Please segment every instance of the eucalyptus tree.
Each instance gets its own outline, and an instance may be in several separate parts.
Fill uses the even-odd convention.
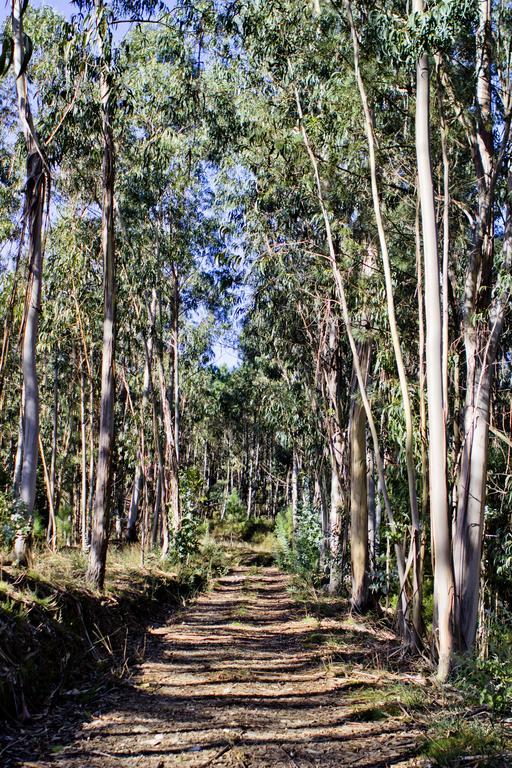
[[[290,195],[289,187],[299,189],[309,205],[308,239],[301,239],[294,234],[290,236],[320,256],[331,267],[338,302],[345,307],[351,352],[355,362],[359,355],[352,328],[353,295],[350,289],[354,270],[349,259],[360,260],[359,249],[375,237],[371,223],[372,191],[366,171],[365,134],[359,115],[352,73],[346,63],[346,55],[352,47],[344,25],[344,16],[329,6],[322,6],[320,15],[312,16],[310,7],[273,7],[273,13],[263,19],[261,7],[255,3],[244,7],[236,24],[245,32],[244,40],[252,67],[251,111],[259,116],[257,132],[252,129],[253,144],[244,155],[246,162],[252,161],[260,192],[260,206],[264,206],[275,185],[283,199]],[[383,118],[383,133],[390,136],[400,126],[399,95],[390,91],[387,80],[380,91],[376,86],[377,98],[392,105]],[[386,283],[389,297],[390,270],[395,274],[407,260],[400,252],[397,238],[393,231],[389,246],[390,260]],[[401,202],[396,193],[395,183],[383,184],[383,195],[389,216],[399,218]],[[403,611],[406,618],[409,614],[410,590],[403,582],[406,577],[405,557],[398,543]],[[416,469],[411,464],[410,419],[408,420],[407,459],[411,504],[417,491],[411,480]],[[370,402],[366,396],[365,409],[375,441],[379,442]],[[395,289],[397,301],[409,287],[410,278]],[[384,463],[376,456],[382,487],[385,493]],[[267,225],[274,238],[275,214],[272,210]],[[359,385],[364,388],[364,375],[357,361]],[[385,358],[388,353],[382,346],[373,361]],[[392,169],[396,157],[388,158],[391,178],[396,178]],[[403,438],[400,434],[395,450],[402,451]],[[396,520],[388,499],[386,505],[391,519]],[[410,354],[403,361],[414,371]],[[399,321],[410,332],[404,313]],[[407,154],[400,163],[406,166]],[[295,35],[287,34],[291,26]],[[418,595],[413,585],[412,596]]]
[[[512,117],[512,93],[509,73],[511,64],[510,32],[503,6],[490,0],[478,3],[478,15],[471,7],[457,30],[456,46],[469,51],[475,86],[469,89],[466,78],[449,50],[441,50],[440,65],[442,81],[450,108],[461,124],[472,164],[472,184],[475,190],[475,197],[470,202],[472,243],[466,256],[459,292],[459,319],[464,341],[465,365],[465,398],[462,422],[463,433],[457,484],[457,506],[454,527],[453,554],[455,578],[457,635],[463,649],[473,649],[476,634],[487,475],[487,468],[493,372],[510,296],[508,277],[511,264],[508,154],[510,150],[510,125]],[[504,221],[503,235],[499,232],[496,218],[501,215]],[[494,71],[497,78],[497,87],[493,86]]]
[[[14,488],[19,503],[17,510],[20,516],[15,546],[16,555],[19,561],[26,563],[30,556],[31,542],[31,526],[34,508],[38,454],[40,409],[38,379],[36,367],[36,352],[42,285],[43,253],[43,218],[50,173],[33,117],[27,83],[26,72],[30,59],[32,42],[24,31],[24,16],[28,5],[20,0],[12,0],[12,15],[13,64],[20,124],[24,135],[27,157],[24,212],[27,221],[29,274],[24,319],[22,359],[23,379],[22,402],[22,428],[20,432],[20,447],[21,469],[19,487]]]
[[[432,531],[436,619],[439,635],[439,657],[438,674],[441,679],[446,679],[450,671],[453,646],[454,577],[451,556],[447,476],[447,457],[445,407],[447,391],[443,391],[443,340],[441,310],[441,293],[437,239],[437,226],[434,197],[430,136],[430,78],[428,52],[420,51],[417,64],[416,89],[416,113],[415,117],[418,184],[421,209],[425,271],[425,310],[428,320],[426,327],[426,371],[428,398],[430,508]],[[423,14],[425,10],[423,0],[415,0],[414,13]]]
[[[91,544],[87,579],[101,589],[104,583],[108,541],[111,498],[111,469],[114,435],[114,406],[115,390],[114,367],[116,325],[115,316],[115,243],[114,216],[115,151],[113,130],[112,77],[112,33],[109,16],[109,8],[100,0],[94,0],[95,19],[99,52],[98,62],[100,99],[101,103],[103,157],[102,161],[101,242],[103,261],[104,309],[100,404],[100,415],[98,441],[98,450]]]

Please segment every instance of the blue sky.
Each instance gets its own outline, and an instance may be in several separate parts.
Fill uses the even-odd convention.
[[[30,0],[30,4],[34,7],[40,7],[44,5],[51,7],[68,17],[72,15],[72,13],[76,12],[76,6],[66,0],[53,0],[53,2],[46,2],[39,0]],[[11,11],[11,5],[10,1],[3,0],[0,5],[0,19],[2,22]]]

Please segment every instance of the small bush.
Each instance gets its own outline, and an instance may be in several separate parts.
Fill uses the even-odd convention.
[[[276,518],[275,531],[277,546],[277,554],[278,564],[284,569],[295,573],[309,581],[315,581],[320,579],[320,547],[322,536],[319,513],[313,507],[306,504],[299,506],[295,536],[293,530],[292,509],[288,508],[284,511],[279,513]]]
[[[174,532],[170,552],[170,560],[181,563],[187,562],[191,555],[197,553],[199,549],[199,538],[201,526],[201,521],[196,518],[189,512],[186,512],[182,515],[181,524],[178,531]]]
[[[293,556],[293,532],[292,509],[289,507],[277,514],[275,522],[275,532],[277,552],[277,561],[279,566],[285,570],[292,570]]]

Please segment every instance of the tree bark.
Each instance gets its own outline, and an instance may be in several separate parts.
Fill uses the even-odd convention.
[[[105,33],[99,32],[101,51],[100,93],[102,109],[103,161],[102,176],[102,248],[104,271],[104,310],[100,408],[99,442],[90,555],[87,580],[102,590],[104,583],[112,498],[112,460],[114,437],[115,363],[115,253],[114,202],[115,158],[112,121],[111,71],[105,55],[107,44],[106,35],[111,35],[109,31]],[[95,0],[99,31],[101,27],[99,16],[104,7],[102,0]]]
[[[416,473],[414,451],[414,430],[408,381],[402,354],[401,343],[396,317],[391,266],[383,220],[377,174],[377,162],[375,150],[375,140],[373,122],[366,91],[360,68],[360,59],[359,40],[354,24],[350,0],[344,0],[352,38],[355,74],[364,116],[365,133],[367,138],[373,206],[378,234],[385,281],[386,301],[391,338],[399,381],[405,422],[405,452],[412,531],[413,561],[412,565],[413,577],[413,595],[418,596],[418,592],[420,564],[420,551],[419,547],[420,529],[416,484]],[[420,628],[414,625],[414,612],[413,621],[409,629],[411,643],[415,645],[420,644]],[[407,609],[406,616],[410,613]]]
[[[505,151],[495,152],[491,103],[492,81],[492,6],[490,0],[479,0],[480,20],[477,38],[476,126],[467,128],[474,163],[477,186],[477,211],[475,217],[474,245],[467,266],[462,315],[466,364],[466,393],[463,418],[462,450],[458,480],[457,507],[453,533],[453,554],[457,602],[456,606],[457,640],[461,650],[473,650],[477,626],[486,485],[491,392],[494,364],[508,300],[497,277],[493,279],[497,294],[492,298],[494,257],[494,196],[496,180],[505,155]],[[506,208],[506,218],[501,275],[507,275],[512,265],[512,230],[511,211],[509,203]],[[502,133],[502,150],[507,149],[509,141],[510,114],[507,117]],[[509,197],[512,190],[510,171],[507,182]],[[510,90],[502,96],[510,104]]]
[[[295,94],[299,119],[301,123],[301,131],[308,156],[310,160],[315,180],[319,204],[324,222],[328,251],[328,255],[338,298],[341,306],[343,320],[352,355],[354,370],[366,415],[374,449],[376,467],[378,475],[385,509],[392,532],[396,534],[396,523],[386,486],[385,473],[376,426],[367,392],[358,351],[352,328],[352,324],[348,307],[343,276],[336,259],[336,254],[329,216],[324,200],[317,159],[312,149],[303,121],[303,113],[298,92],[295,88]],[[403,621],[400,628],[403,635],[410,640],[410,629],[408,619],[409,608],[406,591],[406,573],[404,552],[400,543],[396,540],[395,549],[399,579]]]
[[[81,521],[81,545],[83,553],[87,550],[89,535],[89,522],[87,502],[88,481],[87,462],[87,430],[86,407],[86,381],[84,367],[83,355],[80,355],[80,410],[81,432],[81,490],[80,499]]]
[[[424,53],[418,58],[417,69],[416,117],[416,149],[422,224],[425,280],[425,309],[428,320],[426,328],[426,368],[428,408],[430,509],[434,551],[434,595],[438,637],[438,677],[444,681],[450,672],[453,647],[454,578],[452,569],[447,480],[446,431],[444,405],[441,297],[436,223],[430,149],[429,80],[428,54]],[[423,13],[423,0],[414,0],[415,12]],[[417,544],[419,556],[419,538]]]
[[[297,533],[298,520],[299,489],[299,460],[298,451],[294,445],[292,452],[291,486],[291,497],[292,519],[292,527],[294,535]]]
[[[350,546],[351,558],[352,583],[351,604],[353,609],[359,613],[365,613],[369,606],[369,560],[368,537],[368,497],[366,447],[366,417],[363,405],[358,395],[357,382],[354,377],[352,388],[352,399],[349,430],[350,434],[350,478],[351,500],[350,512],[351,526]],[[360,351],[361,365],[365,382],[368,372],[370,357],[370,344],[365,341]]]
[[[12,0],[12,22],[14,45],[14,64],[19,118],[24,134],[27,156],[27,167],[24,210],[27,217],[29,277],[24,318],[24,328],[22,348],[22,362],[23,384],[22,396],[23,432],[21,443],[22,454],[21,471],[18,497],[19,511],[24,519],[23,529],[18,530],[16,536],[18,562],[25,563],[30,559],[31,529],[33,521],[39,444],[39,424],[40,414],[39,391],[36,363],[36,354],[42,285],[43,253],[42,233],[47,171],[33,121],[24,71],[26,54],[23,26],[23,15],[26,9],[22,0]]]
[[[149,314],[150,332],[147,339],[144,340],[145,363],[141,405],[140,410],[139,444],[138,453],[138,460],[136,468],[128,518],[126,538],[128,542],[132,542],[136,541],[136,526],[142,492],[142,486],[144,478],[145,439],[145,421],[149,394],[152,389],[151,372],[152,361],[153,341],[154,323],[156,312],[156,294],[149,308]]]

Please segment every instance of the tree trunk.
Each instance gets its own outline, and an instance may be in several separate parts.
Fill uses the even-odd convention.
[[[383,221],[378,183],[373,122],[366,91],[360,69],[359,39],[354,24],[350,0],[344,0],[350,27],[353,46],[355,74],[363,110],[368,148],[373,205],[380,246],[385,281],[386,302],[391,338],[400,387],[405,424],[405,453],[412,532],[413,559],[412,563],[413,579],[413,594],[417,599],[419,593],[420,550],[419,546],[420,528],[416,486],[416,474],[414,450],[414,430],[408,381],[402,353],[400,336],[396,317],[391,266],[386,235]],[[416,646],[420,641],[420,628],[414,625],[414,611],[413,622],[409,628],[410,640]]]
[[[329,584],[328,588],[330,594],[334,594],[338,591],[340,584],[340,570],[339,555],[341,524],[343,501],[338,464],[333,454],[331,457],[331,486],[328,531],[328,540],[330,567]]]
[[[495,153],[491,104],[492,82],[492,5],[490,0],[480,0],[480,22],[477,37],[477,94],[476,133],[471,144],[478,194],[478,205],[475,221],[474,246],[469,259],[464,290],[463,323],[466,364],[466,392],[463,422],[462,451],[459,471],[457,508],[454,529],[453,553],[457,601],[456,610],[458,643],[462,650],[472,650],[475,642],[477,624],[487,471],[487,462],[492,378],[498,343],[509,298],[500,284],[500,278],[508,275],[512,264],[512,229],[511,206],[507,203],[502,265],[496,281],[496,296],[492,296],[494,260],[494,194],[497,175],[506,153]],[[512,190],[512,178],[510,170],[507,181],[509,200]],[[507,140],[507,125],[502,133]]]
[[[82,356],[80,356],[80,409],[81,431],[81,492],[80,499],[81,521],[81,545],[83,553],[87,550],[89,535],[89,524],[87,502],[88,481],[87,462],[87,434],[85,376]]]
[[[100,34],[101,57],[100,90],[102,109],[103,158],[102,181],[103,192],[102,207],[102,247],[104,270],[104,312],[100,407],[99,442],[90,555],[87,580],[102,590],[104,583],[109,531],[112,488],[111,466],[113,450],[114,428],[115,374],[114,370],[115,350],[115,243],[114,220],[114,181],[115,175],[112,118],[111,71],[105,55],[107,47],[106,35],[110,36],[110,31]],[[103,8],[103,0],[95,0],[99,30],[102,26],[98,17]]]
[[[294,537],[297,531],[298,521],[299,479],[299,458],[297,450],[294,445],[292,455],[291,486],[292,525]]]
[[[384,463],[382,458],[376,426],[368,396],[359,357],[346,297],[344,280],[336,258],[336,253],[329,216],[324,200],[317,159],[310,143],[303,121],[303,113],[298,92],[295,88],[295,94],[299,119],[301,123],[301,130],[305,146],[312,166],[318,195],[318,200],[324,222],[328,248],[329,260],[341,309],[346,332],[352,354],[354,369],[363,403],[374,448],[375,461],[385,508],[391,530],[395,533],[396,527],[395,518],[386,487]],[[404,552],[400,543],[396,540],[395,547],[401,595],[403,621],[400,628],[402,633],[406,638],[410,640],[410,629],[408,619],[408,603],[406,591],[406,573]]]
[[[352,388],[352,402],[350,420],[350,445],[351,533],[350,542],[352,582],[351,606],[357,613],[363,613],[369,608],[369,563],[368,540],[368,498],[366,448],[366,417],[364,408],[358,395],[357,384],[354,377]],[[365,381],[368,372],[370,357],[370,348],[369,343],[365,342],[360,352],[361,365]]]
[[[439,658],[437,675],[444,681],[450,672],[453,643],[454,580],[452,567],[447,486],[446,433],[444,406],[442,331],[438,249],[430,148],[429,87],[429,72],[428,57],[426,53],[420,56],[417,67],[416,126],[416,147],[419,191],[421,207],[425,272],[425,309],[428,320],[426,328],[426,359],[429,437],[429,461],[430,507],[434,552],[434,596],[437,621]],[[423,13],[423,0],[414,0],[415,12]],[[419,538],[415,545],[419,549]]]
[[[370,571],[373,573],[376,568],[376,560],[378,553],[378,548],[380,516],[377,515],[377,492],[375,480],[373,453],[371,447],[367,447],[367,477],[368,499],[368,533],[369,545]]]
[[[153,329],[156,310],[156,296],[155,296],[149,309],[150,333],[148,339],[144,340],[145,362],[142,396],[140,411],[139,445],[138,452],[138,460],[136,468],[127,525],[127,530],[126,537],[128,542],[132,542],[136,541],[136,526],[142,491],[142,487],[144,475],[145,442],[144,438],[145,432],[145,422],[148,399],[152,387],[151,376],[152,355],[153,347]]]
[[[51,457],[49,479],[49,494],[51,501],[49,504],[51,512],[47,532],[47,543],[52,546],[52,550],[56,548],[56,537],[55,502],[56,480],[57,445],[58,435],[59,388],[58,373],[58,363],[56,358],[54,364],[53,408],[52,419],[52,436]]]
[[[27,154],[27,170],[25,190],[25,213],[28,223],[28,249],[29,277],[24,318],[24,328],[22,348],[22,366],[23,380],[22,401],[23,423],[21,474],[17,499],[19,512],[23,520],[16,534],[17,547],[16,552],[18,562],[26,563],[30,556],[31,536],[36,488],[37,465],[39,445],[39,423],[40,415],[39,390],[36,366],[36,353],[42,284],[43,252],[42,234],[43,214],[46,192],[46,169],[32,117],[24,71],[25,65],[25,38],[23,28],[23,15],[27,6],[20,0],[13,0],[12,23],[14,46],[14,63],[19,119],[23,129]]]

